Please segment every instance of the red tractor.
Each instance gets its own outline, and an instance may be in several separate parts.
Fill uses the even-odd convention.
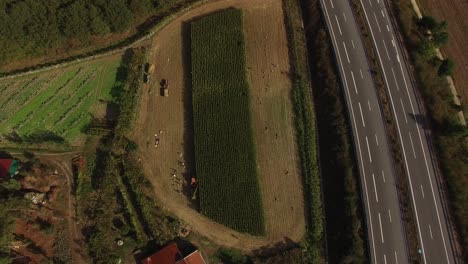
[[[198,183],[195,177],[193,176],[192,176],[190,185],[191,189],[191,196],[192,200],[196,200],[197,196],[198,187]]]

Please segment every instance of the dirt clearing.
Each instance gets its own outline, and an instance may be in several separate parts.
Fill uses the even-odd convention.
[[[305,232],[305,222],[302,183],[298,168],[297,149],[295,141],[292,111],[292,104],[290,99],[291,85],[289,78],[289,63],[287,41],[281,0],[227,0],[208,3],[183,15],[163,29],[154,37],[149,61],[155,65],[155,76],[151,85],[145,85],[133,138],[139,144],[142,163],[148,177],[154,186],[157,196],[165,208],[190,225],[194,230],[221,245],[250,250],[273,244],[287,238],[293,241],[299,241]],[[262,195],[265,209],[267,237],[261,238],[240,234],[210,220],[197,212],[196,207],[184,193],[183,182],[194,174],[191,92],[190,87],[190,52],[189,23],[192,19],[214,11],[232,7],[244,9],[248,69],[251,88],[253,120]],[[166,78],[169,82],[169,97],[160,96],[159,81]]]

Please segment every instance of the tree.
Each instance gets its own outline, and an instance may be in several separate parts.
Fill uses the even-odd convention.
[[[419,20],[418,24],[420,28],[424,30],[428,30],[432,31],[436,29],[438,27],[438,23],[436,19],[434,17],[430,16],[424,16]]]
[[[88,7],[90,20],[89,18],[89,27],[92,35],[103,35],[107,34],[111,31],[109,26],[104,20],[102,14],[99,10],[94,4],[90,4]]]
[[[447,32],[445,31],[440,31],[442,32],[438,32],[434,34],[433,35],[432,40],[435,46],[440,47],[441,47],[447,44],[449,39],[449,36]]]
[[[453,75],[455,68],[455,62],[450,58],[446,58],[448,59],[443,60],[438,70],[438,74],[441,76],[446,76]]]
[[[436,51],[436,47],[433,42],[433,41],[427,39],[423,39],[420,43],[418,47],[418,53],[422,55],[423,57],[427,58],[431,58],[435,55]]]

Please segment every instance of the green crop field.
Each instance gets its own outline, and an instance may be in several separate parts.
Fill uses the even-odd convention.
[[[249,85],[247,79],[245,47],[243,28],[243,15],[241,10],[229,9],[202,18],[191,23],[191,44],[193,107],[196,171],[199,182],[200,206],[201,212],[212,219],[236,230],[256,235],[261,235],[265,233],[263,210],[257,172],[256,157],[250,108]]]
[[[71,143],[81,135],[83,127],[90,121],[92,115],[99,111],[101,115],[105,110],[105,102],[111,98],[110,91],[116,84],[117,70],[120,64],[120,59],[97,62],[90,64],[76,66],[59,71],[47,72],[29,76],[10,79],[0,81],[0,134],[7,134],[14,131],[22,136],[29,135],[43,131],[48,131],[63,138]]]

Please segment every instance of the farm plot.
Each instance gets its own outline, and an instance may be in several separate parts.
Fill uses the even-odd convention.
[[[120,59],[114,58],[109,60],[80,65],[61,71],[56,71],[10,80],[4,80],[0,82],[0,102],[2,106],[0,110],[0,134],[5,134],[14,131],[21,135],[30,135],[42,131],[49,131],[73,143],[80,135],[84,126],[89,122],[92,114],[96,114],[97,110],[105,106],[105,102],[111,98],[110,94],[111,88],[116,85],[117,69],[120,63]]]
[[[201,212],[216,221],[236,230],[256,235],[261,235],[265,233],[263,210],[257,172],[256,156],[250,107],[249,85],[247,79],[245,45],[243,27],[243,15],[241,10],[229,9],[199,19],[191,23],[192,97],[194,128],[195,161],[196,171],[200,186],[200,206]]]

